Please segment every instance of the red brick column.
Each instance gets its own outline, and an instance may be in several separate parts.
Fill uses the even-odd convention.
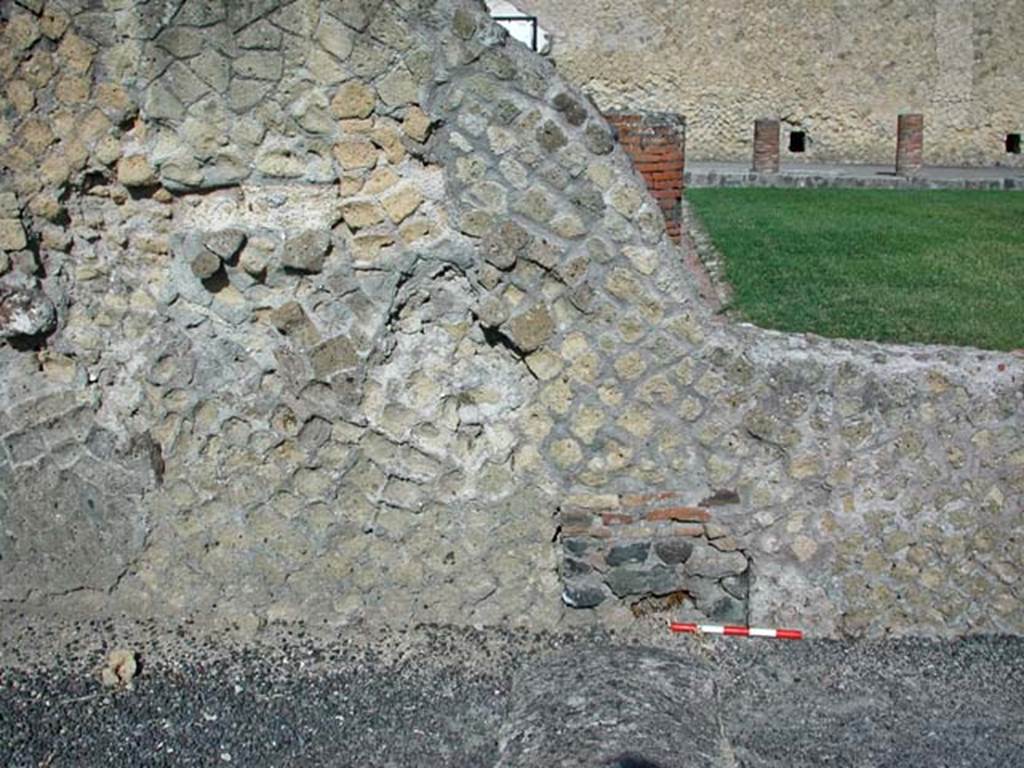
[[[614,112],[605,116],[616,131],[619,143],[630,156],[636,169],[643,177],[650,193],[657,201],[664,215],[667,232],[677,243],[681,236],[681,203],[684,184],[685,152],[685,121],[681,116],[669,113],[636,113]]]
[[[753,171],[760,173],[778,173],[780,166],[780,120],[769,118],[763,118],[755,121],[754,128]]]
[[[898,118],[898,128],[896,162],[896,173],[902,175],[914,175],[923,165],[924,118],[922,114],[900,114]]]

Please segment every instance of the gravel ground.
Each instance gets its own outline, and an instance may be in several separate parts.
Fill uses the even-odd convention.
[[[724,638],[698,639],[644,631],[614,635],[586,631],[563,635],[427,626],[404,632],[380,629],[314,630],[298,624],[251,630],[113,622],[57,622],[0,616],[0,766],[501,766],[618,766],[622,768],[693,766],[1024,766],[1024,639],[983,637],[944,641],[902,640],[864,642],[807,641],[791,643]],[[131,647],[142,663],[131,690],[103,688],[96,672],[113,647]]]
[[[497,759],[497,735],[518,661],[543,649],[558,649],[558,639],[424,627],[415,632],[353,630],[342,636],[298,626],[275,626],[253,633],[226,630],[215,633],[191,627],[168,628],[123,622],[87,622],[56,627],[30,624],[0,640],[0,766],[491,766]],[[132,648],[142,663],[131,690],[103,688],[97,674],[111,648]]]
[[[852,643],[826,642],[746,645],[741,653],[723,653],[719,681],[723,727],[741,766],[799,765],[804,766],[1024,766],[1024,638],[976,637],[968,639],[941,641],[911,640]]]

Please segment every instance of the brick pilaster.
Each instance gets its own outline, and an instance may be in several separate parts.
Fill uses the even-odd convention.
[[[763,118],[755,121],[754,128],[754,142],[752,171],[760,173],[778,173],[780,168],[780,120],[769,118]]]
[[[643,177],[650,193],[658,202],[665,218],[667,231],[671,238],[677,242],[681,239],[681,202],[684,184],[683,180],[685,165],[685,121],[681,116],[670,113],[641,113],[613,112],[605,116],[616,131],[619,142],[632,159],[635,167]]]
[[[923,165],[924,118],[922,114],[900,114],[898,118],[898,128],[896,162],[896,173],[900,175],[911,176],[921,169]]]

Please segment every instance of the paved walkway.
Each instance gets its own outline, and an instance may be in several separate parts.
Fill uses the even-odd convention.
[[[784,162],[779,174],[760,174],[752,172],[748,163],[712,162],[695,162],[687,161],[684,184],[691,188],[757,186],[780,187],[835,187],[1024,190],[1024,168],[994,167],[961,168],[953,167],[925,167],[912,178],[896,176],[893,166],[869,165],[846,165]]]
[[[849,642],[810,640],[801,642],[672,636],[659,625],[644,637],[594,633],[536,634],[524,630],[429,628],[403,633],[348,628],[317,635],[306,625],[274,625],[251,636],[194,635],[191,627],[125,626],[93,621],[62,628],[39,622],[13,630],[0,626],[0,765],[10,768],[81,766],[392,766],[488,768],[683,768],[768,768],[772,766],[1024,766],[1024,639],[983,637],[944,641],[900,640]],[[96,680],[95,667],[111,646],[134,648],[143,664],[131,690],[104,689]]]

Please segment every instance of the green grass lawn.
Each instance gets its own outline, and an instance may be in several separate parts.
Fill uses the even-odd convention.
[[[725,274],[734,291],[729,311],[758,325],[788,331],[806,331],[832,337],[967,345],[1004,350],[1024,348],[1024,193],[977,191],[908,191],[841,189],[799,190],[780,189],[689,189],[685,195],[725,260]]]

